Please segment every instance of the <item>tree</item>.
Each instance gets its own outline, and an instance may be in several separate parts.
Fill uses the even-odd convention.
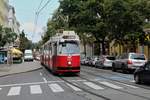
[[[17,34],[13,32],[12,32],[11,28],[6,28],[8,27],[3,28],[3,26],[0,26],[0,47],[2,47],[6,45],[6,43],[14,43],[15,39],[16,41],[17,35]]]
[[[133,8],[133,4],[135,7],[135,2],[131,2],[128,0],[113,0],[107,7],[107,19],[110,30],[111,35],[111,39],[116,41],[118,43],[122,45],[131,44],[132,44],[133,50],[134,52],[136,48],[135,45],[136,44],[137,44],[139,36],[141,36],[140,34],[144,33],[143,32],[143,22],[144,22],[143,18],[140,14],[138,10],[134,9]]]
[[[24,53],[25,49],[32,49],[32,41],[28,40],[29,39],[25,36],[25,32],[23,30],[20,35],[20,47],[19,45],[20,51],[21,49]]]
[[[49,40],[51,36],[52,37],[56,32],[56,23],[50,20],[49,20],[47,24],[47,30],[42,38],[42,42],[43,44]]]
[[[55,30],[63,28],[64,29],[72,29],[76,31],[80,36],[82,41],[86,42],[85,44],[90,41],[91,43],[91,40],[86,37],[90,35],[92,38],[93,37],[97,40],[93,40],[102,44],[102,53],[105,54],[106,42],[109,42],[114,41],[119,44],[124,46],[125,45],[130,45],[134,52],[136,47],[135,46],[139,41],[144,39],[140,39],[143,35],[143,27],[145,23],[145,20],[150,20],[149,18],[150,14],[150,1],[148,0],[62,0],[64,1],[60,1],[60,6],[58,9],[55,13],[51,21],[50,25],[53,25],[54,29]],[[46,34],[44,38],[49,37],[50,34]],[[48,29],[48,31],[50,30],[52,29]]]

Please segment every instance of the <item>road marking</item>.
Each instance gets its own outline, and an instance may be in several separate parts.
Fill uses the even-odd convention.
[[[136,81],[134,80],[129,81],[134,83]]]
[[[40,75],[42,76],[43,75],[40,71]]]
[[[42,84],[51,83],[64,83],[65,81],[60,80],[62,81],[47,81],[46,83],[46,81],[43,77],[43,80],[45,80],[44,82],[36,82],[24,83],[14,84],[0,85],[0,88],[5,87],[19,86],[32,85]],[[67,81],[74,82],[83,82],[87,80],[69,80]]]
[[[101,89],[105,89],[91,82],[84,82],[84,84],[92,88],[97,90]]]
[[[40,85],[32,85],[31,87],[30,85],[30,90],[31,94],[42,94],[42,91]]]
[[[70,82],[86,82],[88,80],[67,80]]]
[[[14,84],[2,85],[0,85],[0,87],[6,87],[15,86],[19,86],[32,85],[43,84],[47,84],[44,82],[32,82],[30,83],[26,83]],[[65,81],[49,81],[46,83],[63,83]]]
[[[53,92],[63,92],[64,91],[63,88],[62,88],[57,84],[49,84],[49,86]]]
[[[118,82],[116,82],[116,83],[124,85],[135,89],[140,88],[132,85],[131,85]]]
[[[43,79],[46,84],[48,82],[44,76]]]
[[[68,83],[65,83],[74,90],[77,91],[83,91],[77,87],[72,85]]]
[[[123,87],[118,86],[108,82],[98,82],[109,87],[116,89],[123,89]]]
[[[0,88],[1,91],[3,89],[1,88]]]
[[[7,96],[11,96],[20,95],[21,87],[19,86],[17,87],[12,87],[9,91]]]

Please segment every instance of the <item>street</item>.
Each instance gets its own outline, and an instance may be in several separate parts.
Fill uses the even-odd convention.
[[[35,71],[8,76],[2,77],[0,79],[0,94],[1,100],[150,100],[150,87],[145,85],[138,85],[134,83],[132,74],[124,74],[117,72],[113,72],[110,70],[99,69],[91,67],[85,66],[81,66],[81,71],[80,75],[65,75],[55,76],[48,71],[48,70],[43,67],[44,68]],[[42,66],[39,64],[34,64],[40,62],[25,62],[25,63]],[[22,65],[26,65],[28,64],[24,64]]]

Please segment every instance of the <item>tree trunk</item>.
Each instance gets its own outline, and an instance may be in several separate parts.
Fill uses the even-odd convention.
[[[136,52],[136,45],[135,38],[132,42],[133,46],[133,52]]]
[[[105,39],[102,39],[101,43],[102,45],[102,54],[105,55],[106,54],[105,47]]]
[[[84,54],[86,58],[86,43],[85,42],[83,43],[84,49]]]

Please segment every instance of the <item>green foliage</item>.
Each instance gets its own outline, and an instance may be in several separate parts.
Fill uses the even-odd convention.
[[[23,30],[20,35],[20,43],[19,47],[21,51],[22,49],[23,53],[25,49],[32,49],[32,44],[33,46],[32,41],[28,40],[29,39],[25,36],[25,32]]]
[[[149,27],[148,23],[144,23],[146,18],[149,22],[150,20],[150,1],[148,0],[62,0],[64,1],[60,1],[60,6],[56,12],[55,13],[52,19],[48,23],[48,29],[46,33],[43,38],[44,43],[45,42],[59,29],[65,29],[63,30],[69,29],[73,29],[79,33],[81,40],[81,41],[85,42],[84,44],[88,43],[92,43],[96,41],[103,44],[103,53],[105,53],[104,48],[105,50],[105,41],[109,42],[114,41],[117,43],[122,44],[130,44],[134,45],[138,43],[139,41],[141,42],[144,31],[143,32],[143,27]]]
[[[52,21],[49,21],[47,25],[47,30],[43,37],[42,37],[42,43],[44,43],[48,41],[50,37],[53,36],[56,33],[56,29],[55,29],[57,26],[56,26],[56,23],[52,22]],[[55,27],[55,28],[54,28]]]
[[[13,32],[12,31],[10,28],[5,28],[7,27],[3,28],[3,26],[0,26],[0,47],[2,47],[7,43],[12,43],[16,40],[17,36],[17,34]]]

